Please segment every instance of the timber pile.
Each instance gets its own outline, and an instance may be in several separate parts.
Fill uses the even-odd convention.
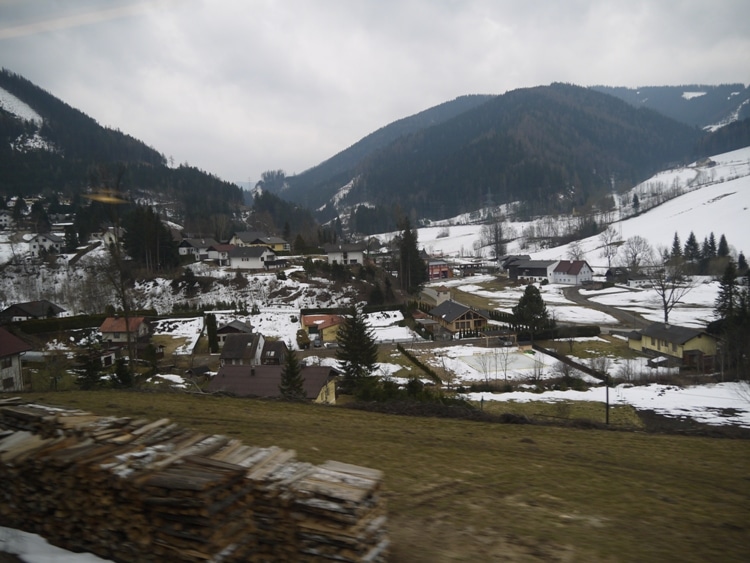
[[[118,562],[178,561],[182,562],[301,561],[383,562],[387,556],[386,514],[381,490],[382,473],[372,469],[329,461],[319,467],[296,460],[294,451],[277,448],[258,448],[218,435],[208,435],[181,427],[167,419],[152,421],[98,416],[84,411],[0,400],[0,508],[0,525],[36,532],[54,544],[75,551],[87,551]]]

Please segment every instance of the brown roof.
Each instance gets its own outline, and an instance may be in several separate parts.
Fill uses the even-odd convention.
[[[279,365],[260,365],[256,366],[238,365],[225,365],[219,369],[217,375],[213,377],[208,387],[208,392],[225,392],[247,397],[276,398],[280,396],[279,389],[283,367]],[[316,398],[326,383],[338,373],[334,368],[323,366],[302,366],[303,387],[307,398],[312,400]]]
[[[311,327],[315,327],[319,330],[344,323],[344,318],[339,315],[313,314],[311,315],[303,315],[302,320],[303,326],[310,328]]]
[[[126,317],[107,317],[98,330],[103,333],[126,332],[136,332],[141,325],[145,321],[145,317],[129,317],[126,324]],[[126,325],[130,329],[126,331]]]
[[[555,268],[554,272],[566,273],[570,275],[575,275],[579,274],[585,264],[586,265],[588,264],[584,261],[579,260],[573,261],[561,260]]]
[[[12,356],[18,354],[31,350],[32,348],[25,342],[4,329],[0,328],[0,357]]]

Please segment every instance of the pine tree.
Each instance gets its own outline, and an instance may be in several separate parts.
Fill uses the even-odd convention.
[[[684,251],[683,255],[686,260],[690,262],[698,262],[700,259],[700,248],[696,238],[694,232],[691,231],[685,244]]]
[[[639,203],[640,205],[639,199],[637,194],[634,194],[632,202],[633,208],[636,215],[639,213]]]
[[[677,258],[682,257],[682,252],[681,243],[677,232],[675,232],[672,247],[671,254],[671,258]]]
[[[714,233],[712,231],[709,236],[708,241],[709,258],[715,258],[717,255],[717,246]]]
[[[738,258],[737,269],[740,274],[745,273],[748,269],[748,263],[745,256],[743,252],[740,252]]]
[[[374,371],[377,360],[378,348],[363,313],[356,308],[352,308],[338,332],[338,348],[336,357],[344,374],[343,385],[347,392],[352,391]]]
[[[290,401],[302,401],[306,400],[306,394],[303,386],[304,380],[301,374],[302,370],[301,365],[296,355],[291,349],[291,345],[289,345],[289,350],[285,358],[285,362],[282,370],[279,388],[280,395],[283,400]]]
[[[726,238],[724,234],[722,234],[718,245],[717,252],[717,256],[722,258],[729,256],[729,246]]]
[[[737,271],[733,262],[730,260],[726,267],[723,275],[720,281],[720,285],[714,308],[716,316],[721,319],[732,319],[736,314],[739,295],[739,287],[737,281]]]
[[[206,328],[208,339],[208,344],[210,353],[217,353],[219,349],[216,318],[214,314],[206,314]]]
[[[405,217],[399,226],[402,230],[399,245],[399,276],[401,288],[410,294],[414,294],[419,293],[423,284],[428,280],[426,265],[424,261],[419,254],[417,233],[416,229],[412,229],[408,217]]]
[[[535,285],[530,284],[526,288],[517,305],[511,308],[516,322],[520,325],[527,328],[531,334],[532,341],[534,334],[547,327],[549,323],[549,316],[544,302],[538,289]]]

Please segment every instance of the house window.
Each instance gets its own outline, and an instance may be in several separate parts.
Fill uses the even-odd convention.
[[[654,346],[655,346],[655,338],[653,337],[651,337],[651,345]]]
[[[1,359],[0,360],[0,369],[6,369],[12,367],[12,356],[8,356]]]
[[[10,378],[4,378],[2,382],[2,387],[7,390],[11,388],[15,385],[13,385],[14,381],[12,377]]]
[[[676,343],[672,343],[672,350],[673,352],[677,352],[677,345]]]
[[[113,332],[113,337],[114,339],[118,339],[120,338],[120,334],[119,332],[115,332],[114,334]]]

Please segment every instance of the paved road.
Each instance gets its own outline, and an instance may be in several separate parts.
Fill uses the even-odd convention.
[[[621,330],[626,330],[644,328],[652,323],[646,320],[639,314],[631,311],[627,311],[608,305],[601,304],[590,300],[587,297],[580,294],[580,287],[566,287],[562,290],[565,298],[581,306],[587,307],[607,314],[618,320],[619,324],[611,327],[602,326],[602,330],[606,332],[608,328],[617,328]]]

